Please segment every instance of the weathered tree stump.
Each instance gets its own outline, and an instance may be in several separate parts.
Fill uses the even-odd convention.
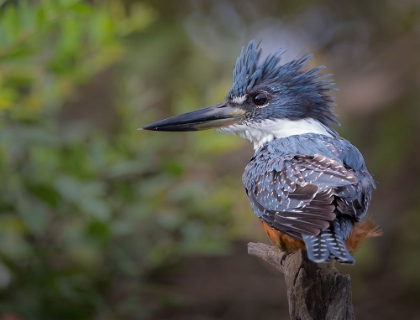
[[[292,320],[354,320],[354,313],[352,304],[350,275],[341,275],[334,267],[326,269],[318,267],[317,264],[308,259],[306,253],[301,250],[293,254],[288,255],[282,260],[282,255],[276,247],[270,246],[260,243],[248,243],[248,254],[258,257],[269,263],[284,274],[286,284],[290,316]]]

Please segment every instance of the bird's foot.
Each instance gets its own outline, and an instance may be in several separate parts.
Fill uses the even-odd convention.
[[[326,267],[327,269],[331,269],[335,267],[335,264],[336,260],[334,259],[332,259],[328,261]]]
[[[282,265],[284,265],[285,259],[290,253],[279,245],[276,245],[276,246],[281,254],[280,263]]]

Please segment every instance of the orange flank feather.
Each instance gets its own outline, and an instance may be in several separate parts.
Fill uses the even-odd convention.
[[[380,236],[382,235],[382,231],[375,225],[373,220],[369,217],[363,221],[359,223],[355,223],[349,237],[345,241],[346,246],[349,252],[355,252],[360,248],[362,243],[364,239],[369,238]],[[264,231],[271,242],[275,244],[282,252],[291,253],[298,251],[300,249],[306,249],[304,242],[291,237],[280,232],[268,225],[262,220],[260,220]]]
[[[359,223],[355,223],[349,237],[345,241],[346,246],[349,252],[356,252],[361,246],[364,239],[369,238],[381,236],[383,232],[377,225],[376,227],[372,218],[368,217],[365,220]]]
[[[303,241],[298,240],[280,232],[268,225],[262,220],[260,221],[265,232],[270,241],[276,245],[282,252],[291,253],[295,252],[302,248],[305,249],[305,245]]]

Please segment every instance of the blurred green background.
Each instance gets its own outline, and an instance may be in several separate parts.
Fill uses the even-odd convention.
[[[267,241],[248,203],[241,181],[242,172],[253,151],[249,143],[237,137],[211,132],[172,134],[136,131],[138,127],[165,117],[219,102],[229,90],[234,62],[242,47],[251,39],[262,40],[263,52],[268,53],[281,47],[286,49],[285,61],[299,54],[314,53],[308,67],[325,64],[341,89],[335,95],[342,125],[338,131],[361,150],[377,183],[370,212],[384,231],[384,236],[368,241],[356,255],[357,265],[339,269],[352,275],[354,308],[358,319],[420,319],[420,162],[420,55],[420,5],[418,1],[250,1],[164,1],[0,0],[0,320],[45,319],[286,319],[288,314],[284,282],[281,275],[269,266],[246,254],[246,241]]]

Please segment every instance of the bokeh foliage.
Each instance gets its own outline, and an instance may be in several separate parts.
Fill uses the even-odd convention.
[[[201,168],[186,157],[166,158],[161,155],[180,153],[185,146],[175,144],[168,151],[166,139],[135,131],[148,120],[141,115],[144,108],[155,102],[151,93],[143,89],[140,79],[123,60],[133,53],[126,49],[132,45],[130,38],[145,32],[157,14],[147,5],[135,3],[128,5],[119,1],[103,1],[96,3],[74,0],[46,1],[7,1],[0,8],[0,174],[1,178],[0,217],[0,314],[27,319],[79,319],[144,318],[166,298],[166,290],[149,282],[152,276],[173,266],[182,256],[190,254],[213,254],[225,252],[228,236],[227,228],[232,224],[231,204],[225,201],[224,189],[216,191],[206,184],[206,177],[190,179],[186,166]],[[107,69],[112,75],[112,128],[95,125],[94,117],[81,120],[72,118],[72,110],[82,103],[78,98],[79,88],[92,81],[100,82]],[[218,143],[208,150],[200,150],[200,144],[190,144],[191,153],[218,154],[231,145],[228,141]],[[146,68],[159,48],[151,48],[149,55],[142,54],[139,68]],[[197,104],[197,97],[187,92],[178,91],[181,96],[174,105],[187,101]],[[106,106],[84,104],[81,109],[94,109],[94,116],[106,112]],[[163,45],[155,38],[155,46]]]

